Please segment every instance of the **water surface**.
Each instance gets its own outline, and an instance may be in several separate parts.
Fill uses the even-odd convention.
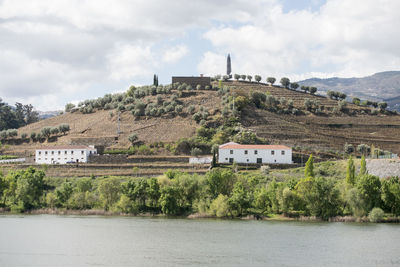
[[[180,266],[311,266],[400,266],[400,225],[392,224],[321,223],[220,220],[201,219],[197,220],[130,217],[60,216],[48,215],[14,216],[0,216],[0,266]]]

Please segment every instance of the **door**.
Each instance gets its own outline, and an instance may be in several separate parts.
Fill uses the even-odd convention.
[[[262,164],[262,158],[257,158],[257,162],[258,164]]]

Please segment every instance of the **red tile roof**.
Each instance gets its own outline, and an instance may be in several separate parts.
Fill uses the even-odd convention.
[[[88,146],[82,145],[63,145],[65,146],[59,145],[61,146],[44,146],[36,149],[39,150],[60,150],[77,149],[88,149],[92,150],[95,149]]]
[[[282,145],[243,145],[231,142],[232,143],[227,143],[219,146],[220,149],[267,149],[271,150],[273,149],[280,150],[278,149],[284,150],[291,149],[290,147]]]

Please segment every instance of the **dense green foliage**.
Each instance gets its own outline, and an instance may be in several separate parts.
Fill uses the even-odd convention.
[[[347,166],[346,178],[346,182],[349,184],[354,185],[355,183],[355,168],[353,160],[351,156],[350,155]]]
[[[0,131],[11,129],[16,129],[39,120],[39,116],[38,112],[34,111],[32,105],[24,105],[20,103],[16,103],[14,108],[1,101],[3,100],[0,97]]]
[[[0,174],[0,207],[6,210],[21,212],[42,208],[74,209],[78,210],[91,209],[101,209],[114,212],[135,214],[142,213],[161,213],[167,215],[185,215],[193,213],[200,213],[220,217],[240,217],[249,215],[266,216],[273,214],[284,214],[288,216],[313,216],[324,219],[342,215],[369,216],[370,221],[381,221],[384,215],[381,211],[398,216],[400,215],[400,178],[380,179],[376,176],[357,174],[353,183],[348,183],[343,169],[341,178],[332,178],[333,170],[339,166],[329,162],[318,164],[315,168],[310,156],[306,176],[286,178],[278,182],[270,172],[236,172],[227,168],[214,168],[204,175],[192,175],[169,169],[164,175],[157,178],[136,178],[122,177],[100,178],[83,178],[69,179],[58,182],[54,179],[46,178],[43,171],[31,168],[10,173],[5,176]]]

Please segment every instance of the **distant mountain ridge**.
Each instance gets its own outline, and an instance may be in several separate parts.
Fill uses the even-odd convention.
[[[45,119],[57,116],[58,115],[62,112],[62,110],[59,110],[55,111],[38,111],[39,115],[40,120],[41,119]]]
[[[388,102],[390,108],[400,110],[400,71],[387,71],[374,74],[373,75],[360,78],[342,78],[336,77],[324,79],[316,78],[312,78],[297,82],[300,85],[313,86],[317,87],[319,92],[325,92],[329,90],[338,91],[346,93],[350,98],[354,97],[358,97],[361,99],[376,101],[383,101]]]

